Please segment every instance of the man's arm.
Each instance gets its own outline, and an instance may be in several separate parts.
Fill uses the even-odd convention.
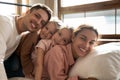
[[[0,80],[7,80],[7,78],[4,66],[3,62],[4,60],[6,49],[6,45],[4,41],[2,36],[0,34]]]
[[[28,33],[26,36],[26,38],[25,36],[22,42],[22,45],[19,47],[21,47],[20,52],[21,64],[22,62],[23,71],[26,77],[32,76],[33,69],[33,65],[31,57],[31,53],[32,53],[36,44],[36,42],[38,38],[37,39],[38,35],[37,37],[37,32],[33,32],[35,33]]]

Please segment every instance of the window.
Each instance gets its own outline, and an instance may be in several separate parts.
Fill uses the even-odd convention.
[[[64,18],[63,21],[65,24],[71,27],[76,28],[81,24],[82,24],[86,23],[84,21],[84,13],[75,13],[73,14],[64,14],[63,17]]]
[[[16,14],[16,6],[7,4],[3,4],[3,2],[15,3],[15,0],[0,0],[1,4],[0,2],[0,14],[5,15],[14,14],[12,15]]]
[[[65,0],[61,0],[61,6],[64,7],[72,6],[79,5],[87,4],[94,3],[107,1],[112,1],[110,0],[70,0],[69,2]]]
[[[120,34],[120,9],[118,9],[117,12],[117,19],[116,17],[117,21],[116,23],[118,24],[116,24],[117,28],[116,26],[117,34]]]
[[[116,33],[115,30],[115,10],[107,10],[103,11],[99,11],[91,12],[86,13],[86,18],[85,23],[88,24],[92,25],[97,29],[100,34],[115,34]]]
[[[22,6],[22,13],[25,13],[26,11],[29,7],[25,7],[27,6],[28,3],[28,0],[22,0],[22,4],[25,5],[26,5],[26,6]],[[29,5],[28,4],[28,6],[29,6]]]
[[[120,34],[120,7],[119,3],[120,4],[119,0],[88,0],[86,4],[86,1],[85,0],[73,0],[73,2],[71,0],[68,4],[68,2],[65,3],[65,0],[60,0],[61,4],[59,4],[59,18],[63,20],[64,23],[71,27],[77,28],[78,26],[82,24],[86,24],[93,25],[98,31],[101,35],[113,35]],[[75,1],[76,4],[74,4]],[[79,2],[81,1],[81,3]],[[70,4],[71,3],[73,4]],[[84,4],[86,5],[83,5]]]
[[[21,0],[23,1],[19,0],[0,0],[0,14],[5,15],[12,15],[10,14],[15,15],[16,14],[21,15],[21,13],[25,12],[29,6],[30,5],[27,5],[28,0]]]
[[[116,34],[115,29],[116,28],[115,25],[115,10],[106,10],[104,11],[97,11],[91,12],[81,13],[67,14],[64,15],[64,19],[63,22],[69,26],[71,26],[75,28],[76,28],[80,25],[83,24],[87,24],[92,25],[97,29],[100,34]]]

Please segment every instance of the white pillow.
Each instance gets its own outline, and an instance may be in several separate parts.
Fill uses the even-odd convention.
[[[77,75],[84,78],[90,77],[94,77],[100,80],[120,80],[120,42],[115,42],[117,43],[113,42],[115,43],[111,42],[113,43],[108,43],[95,47],[95,49],[89,54],[85,57],[83,58],[79,58],[76,62],[72,69],[71,70],[69,75],[72,76],[73,76]]]

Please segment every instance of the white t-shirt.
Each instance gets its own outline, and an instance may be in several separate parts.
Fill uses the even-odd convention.
[[[15,50],[19,43],[21,37],[20,36],[17,31],[15,21],[15,16],[4,16],[0,15],[0,80],[7,80],[7,79],[4,68],[3,61],[7,59]]]

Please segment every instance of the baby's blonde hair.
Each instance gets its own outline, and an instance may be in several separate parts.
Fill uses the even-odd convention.
[[[70,35],[70,39],[68,43],[72,42],[72,37],[74,29],[67,26],[65,26],[60,29],[61,30],[65,29],[69,30]]]

